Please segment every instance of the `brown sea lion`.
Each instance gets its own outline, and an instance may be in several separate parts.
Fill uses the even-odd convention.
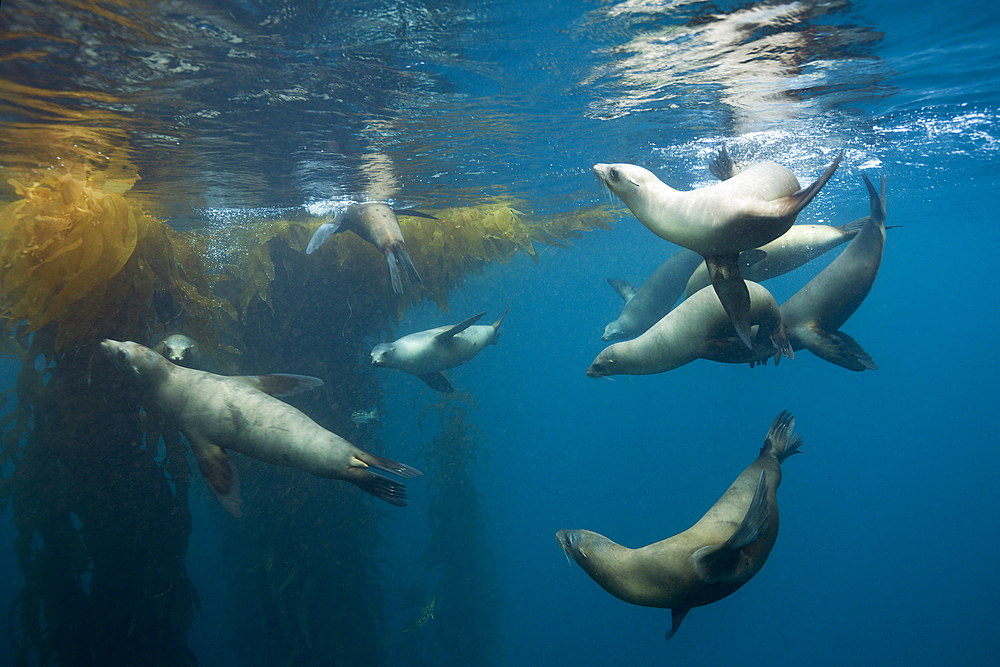
[[[422,280],[416,270],[406,250],[397,215],[406,215],[434,219],[434,216],[410,209],[393,210],[388,204],[378,202],[352,203],[337,214],[331,222],[322,224],[314,233],[306,249],[306,254],[310,254],[322,245],[330,235],[350,229],[377,248],[386,257],[394,292],[402,294],[402,282],[398,266],[402,265],[407,282],[422,284]]]
[[[801,188],[794,174],[782,165],[770,162],[752,164],[722,182],[690,191],[678,191],[665,184],[647,169],[631,164],[597,164],[592,168],[599,180],[623,201],[639,221],[660,237],[701,254],[706,260],[713,285],[738,334],[748,348],[752,347],[749,321],[750,299],[741,276],[738,260],[740,252],[760,247],[779,237],[791,227],[800,211],[810,202],[834,173],[843,156],[842,151],[820,178],[806,188]]]
[[[103,340],[101,350],[117,367],[131,376],[188,439],[205,478],[229,512],[238,515],[238,505],[226,504],[232,493],[234,477],[226,449],[231,449],[267,463],[293,467],[321,477],[344,480],[391,504],[405,506],[405,486],[372,471],[378,469],[407,478],[422,474],[412,467],[365,452],[319,425],[299,410],[269,394],[282,393],[282,389],[267,388],[263,391],[257,387],[267,383],[296,385],[286,376],[227,377],[172,364],[151,349],[133,342]]]
[[[560,530],[556,537],[563,550],[609,593],[631,604],[672,609],[672,625],[665,638],[672,637],[691,608],[710,604],[730,595],[750,580],[763,566],[777,538],[779,521],[776,492],[781,480],[781,462],[799,451],[802,439],[794,433],[794,417],[782,411],[772,423],[758,458],[741,473],[725,493],[694,526],[668,539],[637,549],[624,547],[599,534],[585,530]]]

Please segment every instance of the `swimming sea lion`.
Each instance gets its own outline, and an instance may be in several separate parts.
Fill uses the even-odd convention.
[[[195,340],[184,334],[177,333],[164,338],[154,345],[153,350],[175,364],[194,369],[201,369],[202,360],[200,346]]]
[[[783,411],[774,419],[757,459],[741,473],[725,493],[693,527],[668,539],[637,549],[624,547],[599,534],[585,530],[560,530],[556,536],[565,553],[570,556],[603,588],[620,599],[633,604],[672,609],[672,624],[665,638],[672,637],[691,608],[716,602],[735,592],[761,569],[775,543],[779,525],[776,491],[781,481],[781,462],[799,451],[803,439],[793,434],[795,418]]]
[[[757,360],[774,354],[776,363],[781,355],[793,357],[792,349],[787,338],[778,307],[770,293],[760,285],[747,281],[746,286],[751,299],[751,306],[748,320],[751,327],[751,347],[747,348],[739,338],[715,291],[710,288],[705,288],[683,302],[636,339],[613,343],[602,351],[585,373],[592,378],[620,374],[653,374],[675,369],[699,358],[734,363]]]
[[[744,287],[738,262],[739,252],[759,247],[777,238],[790,228],[798,214],[815,196],[834,173],[843,156],[842,151],[820,178],[806,188],[801,188],[794,174],[783,166],[770,162],[757,163],[744,168],[720,183],[690,191],[678,191],[666,185],[647,169],[631,164],[597,164],[592,168],[599,180],[620,198],[643,224],[660,237],[701,254],[706,260],[713,285],[738,334],[748,348],[752,347],[749,322],[750,298]]]
[[[878,368],[868,353],[851,337],[839,329],[858,308],[870,292],[879,270],[885,242],[886,203],[885,198],[886,178],[881,177],[881,191],[877,191],[867,176],[862,174],[870,196],[871,212],[864,227],[835,260],[781,306],[780,311],[790,341],[794,350],[806,349],[830,362],[853,371],[874,370]]]
[[[473,326],[486,312],[480,313],[458,324],[435,328],[403,336],[394,342],[377,344],[371,351],[372,365],[393,368],[415,375],[436,391],[453,392],[453,387],[440,371],[456,367],[469,361],[487,346],[497,342],[498,330],[509,308],[509,302],[502,315],[494,324]]]
[[[306,254],[310,254],[318,248],[333,234],[350,229],[381,251],[386,258],[394,291],[402,294],[402,285],[398,265],[402,265],[408,282],[423,284],[406,250],[397,215],[406,215],[434,219],[434,216],[410,209],[394,210],[384,203],[378,202],[367,202],[352,204],[337,214],[331,222],[322,224],[314,233],[306,249]]]
[[[608,279],[609,284],[626,300],[619,318],[607,325],[601,338],[605,341],[616,341],[640,335],[669,312],[684,288],[685,282],[698,265],[704,263],[700,255],[684,248],[680,249],[656,269],[638,290],[625,281]]]
[[[255,387],[271,382],[295,385],[287,376],[228,377],[182,367],[171,363],[151,349],[133,342],[121,342],[105,339],[100,349],[116,366],[130,375],[187,437],[206,480],[229,512],[238,514],[238,507],[226,502],[232,491],[232,467],[225,449],[231,449],[270,464],[293,467],[321,477],[344,480],[393,505],[406,506],[404,485],[371,471],[373,467],[407,478],[422,474],[412,467],[365,452],[319,425],[299,410]],[[269,388],[269,393],[282,393],[282,389]]]

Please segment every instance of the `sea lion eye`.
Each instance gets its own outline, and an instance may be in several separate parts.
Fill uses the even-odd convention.
[[[127,355],[126,354],[124,350],[119,350],[117,354],[118,358],[118,359],[123,361],[126,360]]]
[[[616,180],[619,178],[619,173],[618,169],[614,167],[610,169],[609,174],[610,178]]]

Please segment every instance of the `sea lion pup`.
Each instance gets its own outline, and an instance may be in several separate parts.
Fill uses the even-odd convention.
[[[177,366],[149,348],[130,341],[121,342],[105,339],[100,349],[117,367],[131,376],[189,440],[205,479],[229,511],[225,499],[231,491],[231,464],[225,450],[231,449],[267,463],[293,467],[321,477],[344,480],[393,505],[406,506],[404,485],[371,471],[373,467],[407,478],[422,474],[412,467],[365,452],[319,425],[299,410],[255,387],[271,382],[288,383],[279,376],[228,377]]]
[[[870,292],[879,270],[885,242],[886,203],[885,198],[886,179],[882,175],[880,192],[863,173],[863,178],[870,195],[871,211],[866,224],[835,260],[781,306],[780,311],[790,341],[794,350],[806,349],[825,360],[853,371],[874,370],[878,368],[868,353],[851,337],[839,329],[858,308]]]
[[[601,337],[603,341],[616,341],[640,335],[669,312],[683,291],[685,282],[698,265],[704,263],[700,255],[684,248],[681,248],[654,271],[638,290],[626,281],[608,278],[608,282],[619,294],[625,300],[625,304],[618,318],[606,326]]]
[[[440,327],[403,336],[394,342],[377,344],[371,351],[372,365],[393,368],[415,375],[432,388],[441,392],[453,392],[453,387],[440,371],[456,367],[469,361],[487,346],[496,343],[498,338],[498,329],[509,309],[509,303],[500,317],[493,325],[474,325],[486,312],[480,313],[458,324]]]
[[[401,294],[403,290],[398,265],[402,265],[407,282],[422,284],[422,280],[414,267],[405,247],[397,215],[405,215],[434,219],[434,216],[410,209],[394,210],[384,203],[378,202],[353,203],[335,216],[331,222],[322,224],[314,233],[306,249],[306,254],[311,254],[318,248],[333,234],[349,229],[373,245],[383,253],[386,259],[394,292]]]
[[[774,419],[757,459],[741,473],[725,493],[693,527],[668,539],[637,549],[624,547],[599,534],[585,530],[560,530],[556,537],[564,552],[571,557],[603,588],[620,599],[633,604],[671,609],[672,625],[665,638],[672,637],[691,608],[716,602],[735,592],[761,569],[775,543],[779,525],[776,491],[781,481],[781,462],[799,451],[802,440],[797,434],[793,436],[794,418],[784,410]]]
[[[666,185],[647,169],[631,164],[597,164],[592,168],[599,180],[622,200],[640,222],[660,237],[701,254],[707,263],[713,285],[738,334],[748,348],[752,347],[749,316],[750,298],[744,286],[738,261],[739,252],[760,247],[784,234],[793,224],[798,214],[815,196],[834,173],[843,156],[843,150],[818,180],[802,189],[793,173],[783,166],[772,162],[755,163],[740,170],[734,175],[720,183],[690,191],[678,191]]]
[[[755,361],[774,354],[776,364],[782,354],[793,359],[793,352],[785,332],[778,307],[770,293],[758,284],[747,281],[746,285],[751,298],[749,321],[751,328],[751,347],[747,348],[739,338],[715,291],[710,288],[705,288],[683,302],[636,339],[617,342],[604,349],[585,372],[590,377],[602,377],[619,374],[651,374],[669,371],[701,358],[732,363]]]
[[[191,337],[183,333],[184,323],[187,316],[186,310],[180,309],[175,304],[172,292],[166,289],[154,290],[152,301],[155,310],[163,328],[163,337],[152,346],[155,351],[174,363],[188,368],[202,369],[202,355],[200,345]]]

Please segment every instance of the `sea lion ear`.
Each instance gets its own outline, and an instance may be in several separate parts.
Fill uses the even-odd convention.
[[[639,188],[640,186],[640,184],[635,180],[631,178],[629,180],[635,187]]]

